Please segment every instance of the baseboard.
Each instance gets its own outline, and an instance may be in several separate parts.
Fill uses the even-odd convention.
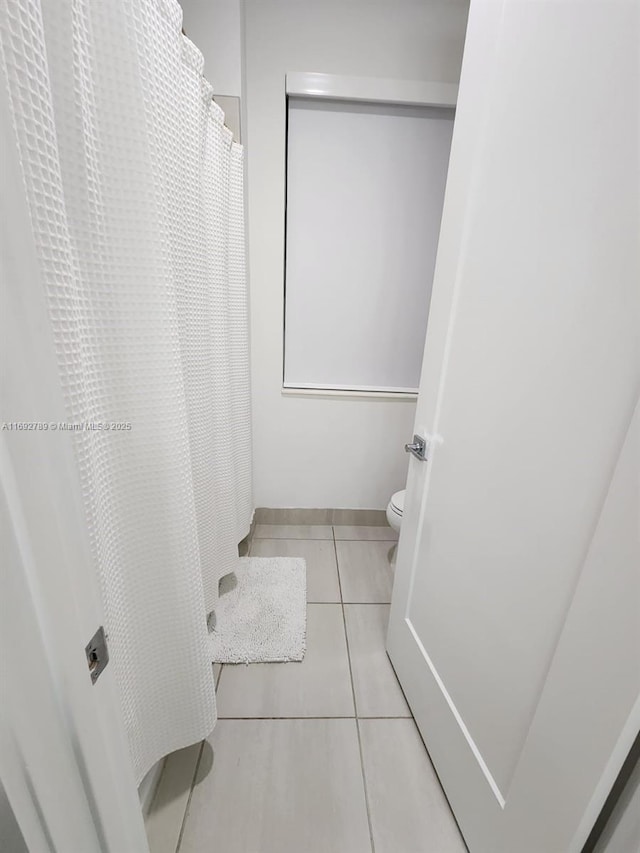
[[[256,519],[256,513],[254,512],[251,523],[249,532],[245,538],[239,542],[238,547],[239,556],[244,557],[248,555],[255,530],[257,522]]]
[[[261,524],[347,525],[376,526],[383,526],[387,524],[385,510],[314,508],[268,508],[262,507],[255,510],[255,522]]]

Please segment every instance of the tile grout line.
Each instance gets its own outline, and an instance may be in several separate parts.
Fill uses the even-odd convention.
[[[368,791],[364,765],[362,743],[358,716],[358,712],[355,693],[348,635],[346,621],[345,607],[343,599],[341,580],[335,534],[335,526],[331,527],[332,532],[336,565],[340,595],[340,601],[342,613],[350,680],[351,685],[359,752],[367,818],[371,849],[372,853],[375,853],[375,844],[373,834]]]
[[[386,716],[364,715],[356,718],[356,716],[320,716],[316,715],[314,716],[284,716],[230,717],[219,717],[219,721],[275,721],[298,720],[302,721],[313,720],[353,720],[357,719],[364,720],[410,720],[414,719],[410,715],[400,716]]]
[[[379,539],[381,538],[371,539],[357,538],[347,539],[315,538],[288,536],[277,537],[271,536],[254,536],[251,541],[288,541],[311,542],[381,542],[397,544],[398,539]],[[245,555],[250,557],[250,551]]]
[[[200,745],[200,748],[196,762],[185,809],[181,823],[179,835],[175,853],[179,853],[185,829],[191,801],[196,780],[201,761],[205,741],[203,740]],[[215,691],[217,692],[219,686],[224,664],[221,664],[217,679],[215,681]],[[216,722],[222,718],[216,714]]]
[[[179,853],[182,842],[188,816],[191,801],[195,784],[201,761],[205,740],[203,740],[200,745],[197,761],[196,761],[186,805],[180,828],[177,845],[174,853]]]
[[[343,604],[353,606],[390,606],[391,602],[389,601],[344,601]],[[325,603],[330,603],[329,601]]]

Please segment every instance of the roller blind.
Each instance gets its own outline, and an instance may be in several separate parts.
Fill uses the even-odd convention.
[[[453,109],[322,100],[318,98],[288,97],[284,387],[401,392],[418,389],[454,117]]]

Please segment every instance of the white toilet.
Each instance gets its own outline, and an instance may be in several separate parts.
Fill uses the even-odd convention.
[[[392,495],[386,510],[386,515],[388,523],[395,531],[399,533],[402,522],[406,489],[397,492]]]

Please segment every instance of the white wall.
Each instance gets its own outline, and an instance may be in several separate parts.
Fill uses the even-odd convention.
[[[244,141],[247,146],[249,235],[251,294],[254,455],[254,490],[256,506],[304,507],[384,508],[392,492],[405,486],[407,463],[402,444],[411,438],[415,409],[414,401],[282,396],[285,153],[285,74],[296,71],[314,71],[337,74],[449,82],[458,82],[468,7],[467,3],[443,0],[244,0]],[[199,0],[184,0],[189,10]],[[197,34],[196,40],[202,48],[203,38]]]
[[[205,75],[213,87],[217,95],[240,97],[242,85],[241,78],[241,0],[179,0],[183,10],[183,27],[188,37],[202,51],[205,61]]]

